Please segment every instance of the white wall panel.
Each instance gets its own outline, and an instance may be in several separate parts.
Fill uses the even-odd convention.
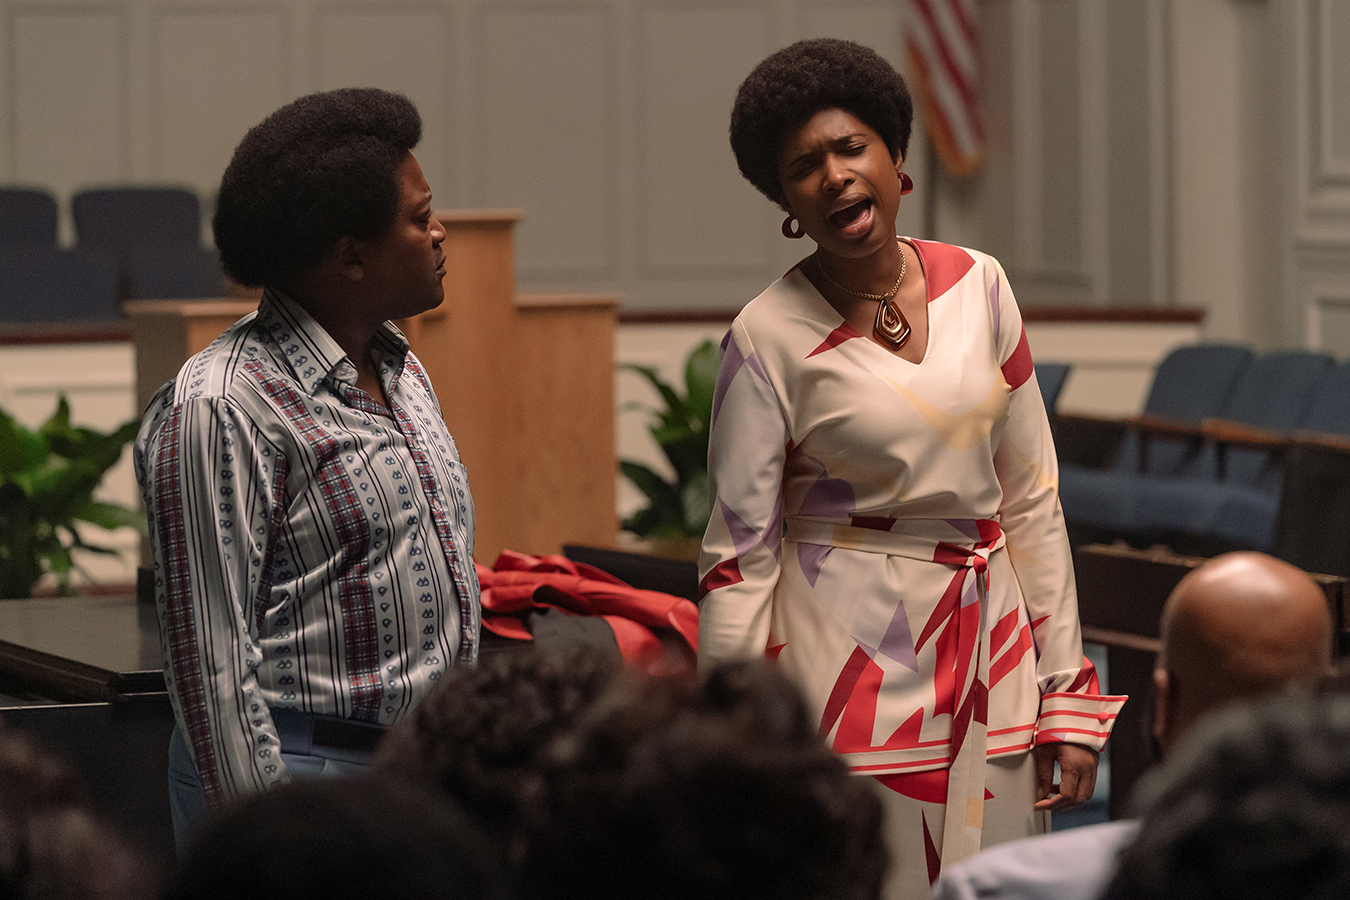
[[[782,238],[765,224],[764,199],[739,175],[727,138],[729,115],[737,86],[770,49],[770,17],[765,9],[715,4],[694,6],[670,4],[646,11],[641,28],[640,150],[638,160],[640,182],[638,223],[642,233],[642,261],[649,271],[667,275],[705,273],[750,274],[764,271],[772,257],[772,241]]]
[[[344,87],[377,87],[406,94],[417,106],[423,121],[423,138],[415,154],[439,203],[443,204],[449,192],[448,173],[451,150],[448,144],[450,132],[447,82],[449,30],[442,4],[367,3],[323,7],[316,16],[314,35],[314,90],[329,90]]]
[[[154,16],[152,27],[152,114],[154,139],[150,146],[152,177],[196,186],[208,204],[235,147],[248,129],[295,95],[288,60],[288,48],[295,39],[282,6],[218,3],[209,5],[165,7]]]
[[[480,73],[478,111],[471,126],[476,136],[473,188],[476,206],[523,208],[527,213],[517,232],[517,263],[522,279],[612,278],[615,273],[617,233],[625,215],[621,202],[621,164],[625,149],[617,131],[615,22],[609,7],[498,3],[484,9],[478,27],[476,70]]]
[[[1317,175],[1320,183],[1343,188],[1350,185],[1350,59],[1346,58],[1345,48],[1350,45],[1350,4],[1323,1],[1320,7],[1317,47],[1320,73],[1318,95],[1315,99],[1318,131]]]
[[[1296,35],[1300,86],[1298,162],[1300,232],[1306,237],[1324,240],[1335,238],[1350,241],[1350,59],[1343,50],[1350,38],[1350,5],[1324,0],[1306,0],[1298,6],[1302,26]]]
[[[14,176],[18,181],[44,186],[61,195],[91,184],[119,181],[128,174],[127,146],[127,32],[124,11],[120,4],[74,7],[51,5],[18,7],[11,20],[11,51],[8,55],[13,99],[11,128],[14,149]]]

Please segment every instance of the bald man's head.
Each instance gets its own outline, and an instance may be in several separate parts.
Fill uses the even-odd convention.
[[[1163,610],[1161,625],[1162,648],[1155,672],[1156,699],[1154,733],[1164,752],[1200,717],[1234,700],[1248,699],[1280,690],[1289,684],[1317,679],[1329,672],[1333,626],[1324,592],[1308,575],[1291,565],[1261,553],[1239,552],[1220,555],[1187,574],[1170,595]]]

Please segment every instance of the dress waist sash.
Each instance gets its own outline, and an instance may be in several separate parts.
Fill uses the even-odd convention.
[[[855,520],[846,521],[788,516],[786,520],[785,541],[821,545],[897,556],[975,569],[978,574],[986,575],[988,559],[992,553],[1005,546],[1005,537],[996,519],[960,520],[958,524],[946,519],[878,519],[878,524],[890,523],[890,529],[854,524]]]

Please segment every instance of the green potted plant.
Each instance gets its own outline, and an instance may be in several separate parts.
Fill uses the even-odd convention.
[[[662,399],[661,407],[638,403],[629,406],[647,410],[652,416],[649,432],[662,451],[675,475],[673,480],[662,476],[647,465],[631,460],[620,461],[620,471],[646,498],[648,504],[623,520],[622,528],[642,538],[657,539],[701,539],[709,521],[710,501],[707,468],[708,438],[714,393],[720,361],[720,349],[709,339],[690,351],[685,364],[683,393],[667,382],[651,367],[628,363],[621,364],[620,368],[637,373],[653,386]]]
[[[0,598],[22,598],[30,596],[34,586],[48,571],[55,575],[59,592],[69,593],[71,574],[79,568],[71,552],[77,550],[113,555],[117,550],[86,542],[77,531],[76,522],[84,522],[109,530],[127,525],[145,531],[144,517],[139,511],[93,498],[106,472],[117,463],[126,444],[134,438],[140,422],[131,420],[109,433],[71,425],[69,405],[63,394],[53,415],[34,432],[0,409]]]

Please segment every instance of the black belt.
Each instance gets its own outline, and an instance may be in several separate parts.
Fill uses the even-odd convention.
[[[366,753],[374,752],[386,730],[384,726],[355,720],[282,708],[273,708],[271,712],[283,752],[310,754],[313,748],[327,748]]]

